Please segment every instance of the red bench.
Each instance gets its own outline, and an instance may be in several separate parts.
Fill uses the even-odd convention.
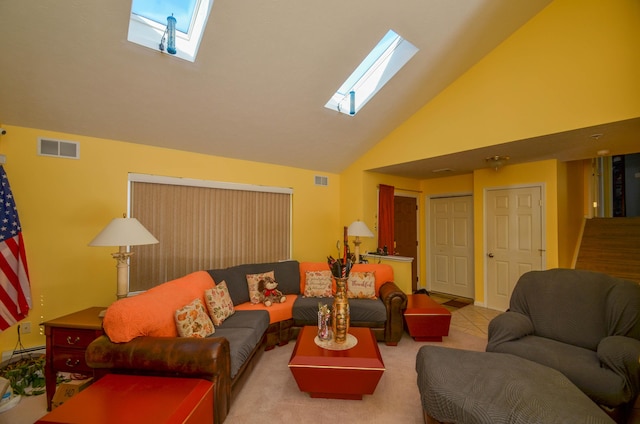
[[[39,420],[35,424],[77,423],[106,424],[132,422],[142,424],[197,424],[213,422],[213,384],[209,381],[193,378],[178,378],[109,374],[94,383]]]
[[[407,307],[403,314],[408,332],[415,341],[442,341],[442,337],[448,336],[451,318],[451,312],[424,294],[407,295]]]

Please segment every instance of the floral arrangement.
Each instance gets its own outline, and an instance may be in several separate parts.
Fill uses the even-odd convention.
[[[329,306],[320,302],[318,302],[318,310],[321,315],[326,315],[330,314],[330,311]]]
[[[342,258],[341,256],[340,241],[336,242],[336,247],[338,251],[338,259],[333,258],[330,254],[327,258],[328,264],[332,273],[335,278],[348,278],[353,262],[348,243],[348,238],[347,227],[344,227],[344,250]]]
[[[348,278],[352,266],[352,262],[349,258],[346,261],[341,258],[335,259],[331,256],[327,256],[327,260],[333,276],[336,278]]]

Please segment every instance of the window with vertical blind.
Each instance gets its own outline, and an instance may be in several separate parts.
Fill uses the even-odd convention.
[[[292,189],[217,182],[135,174],[130,174],[130,216],[138,219],[160,242],[154,245],[132,246],[133,255],[130,266],[129,291],[133,292],[146,290],[154,286],[198,270],[216,269],[240,264],[268,262],[289,259],[291,255],[291,205]]]

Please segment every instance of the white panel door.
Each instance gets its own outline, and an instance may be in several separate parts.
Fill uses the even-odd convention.
[[[471,196],[430,199],[430,235],[429,239],[430,249],[430,290],[470,298],[475,298],[473,251],[473,205]]]
[[[542,215],[541,186],[520,188],[492,190],[487,191],[486,206],[486,235],[487,307],[492,309],[503,310],[508,309],[512,291],[520,276],[529,270],[541,270],[543,261],[542,230]]]

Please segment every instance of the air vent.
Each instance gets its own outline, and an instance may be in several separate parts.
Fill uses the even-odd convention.
[[[449,168],[442,168],[438,169],[432,170],[433,173],[453,172],[453,169]]]
[[[38,138],[38,155],[56,157],[75,159],[79,159],[79,149],[80,147],[79,142],[65,141],[61,140]]]
[[[322,186],[328,186],[328,177],[324,176],[315,176],[315,185]]]

